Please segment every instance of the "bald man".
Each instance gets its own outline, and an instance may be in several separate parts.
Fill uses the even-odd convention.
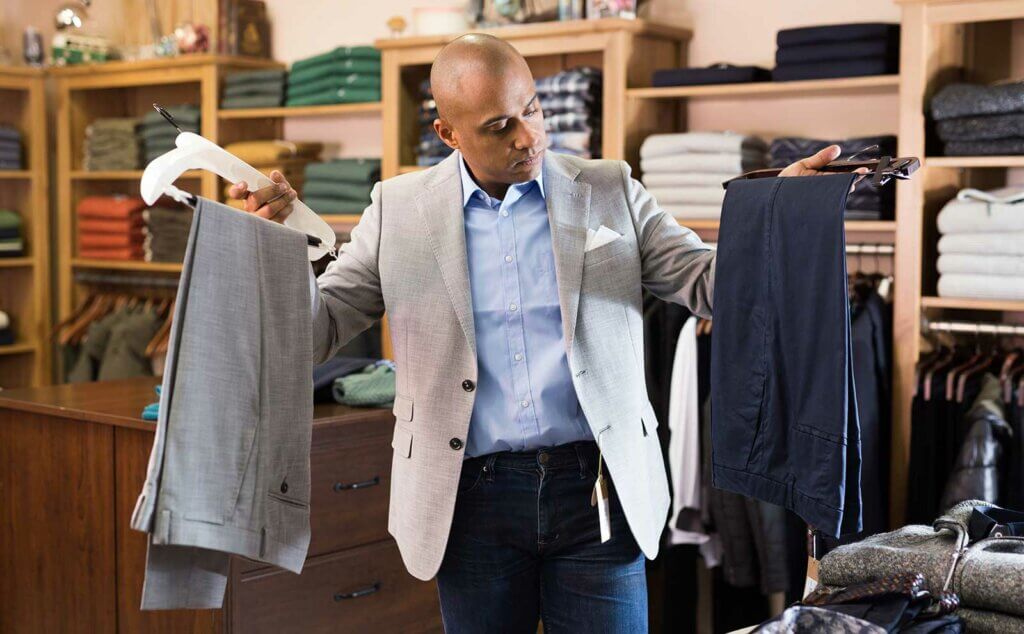
[[[455,152],[436,167],[379,182],[350,241],[313,285],[315,350],[320,362],[387,312],[397,371],[389,527],[410,573],[421,579],[436,577],[447,632],[535,632],[540,619],[546,632],[643,632],[648,629],[644,555],[655,558],[670,503],[666,475],[643,373],[642,289],[710,318],[715,252],[661,209],[620,160],[584,160],[547,151],[542,108],[528,64],[512,46],[491,36],[470,34],[447,44],[432,64],[430,82],[439,113],[433,130]],[[241,183],[233,192],[253,214],[283,222],[296,195],[279,173],[271,174],[277,185],[249,193]],[[786,168],[783,176],[812,174],[839,154],[836,146]]]

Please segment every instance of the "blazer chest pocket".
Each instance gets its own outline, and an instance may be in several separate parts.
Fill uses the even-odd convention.
[[[604,262],[630,250],[631,246],[624,237],[619,237],[611,242],[591,250],[584,254],[584,267],[589,267]]]

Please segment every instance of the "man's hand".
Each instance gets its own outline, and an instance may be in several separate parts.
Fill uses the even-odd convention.
[[[245,211],[282,224],[291,212],[293,208],[291,203],[297,198],[297,194],[288,183],[281,172],[274,170],[270,175],[272,185],[250,192],[247,183],[239,182],[231,186],[228,192],[231,198],[245,201],[244,206]]]
[[[788,166],[780,172],[779,177],[829,175],[831,172],[820,171],[822,167],[839,157],[841,150],[838,145],[832,145],[823,149],[810,157],[802,159]],[[867,168],[857,168],[856,173],[864,175],[868,173]],[[851,193],[856,185],[863,177],[859,177],[851,187]]]

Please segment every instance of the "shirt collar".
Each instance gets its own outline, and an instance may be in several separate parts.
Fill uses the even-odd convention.
[[[463,156],[459,153],[458,159],[461,178],[462,183],[463,205],[465,207],[474,193],[479,190],[484,196],[488,196],[486,192],[481,189],[470,174],[468,169],[465,164]],[[522,192],[526,190],[532,182],[536,182],[538,186],[538,190],[542,198],[545,198],[545,194],[543,180],[543,166],[536,178],[530,181],[515,184],[511,186],[518,189]]]

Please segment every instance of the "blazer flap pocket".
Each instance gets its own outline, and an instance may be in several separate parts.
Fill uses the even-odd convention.
[[[393,412],[398,420],[409,421],[413,421],[413,401],[411,398],[399,395],[396,396],[393,407]]]
[[[396,453],[406,458],[411,457],[411,448],[413,437],[412,432],[400,426],[396,425],[393,436],[392,445]]]

